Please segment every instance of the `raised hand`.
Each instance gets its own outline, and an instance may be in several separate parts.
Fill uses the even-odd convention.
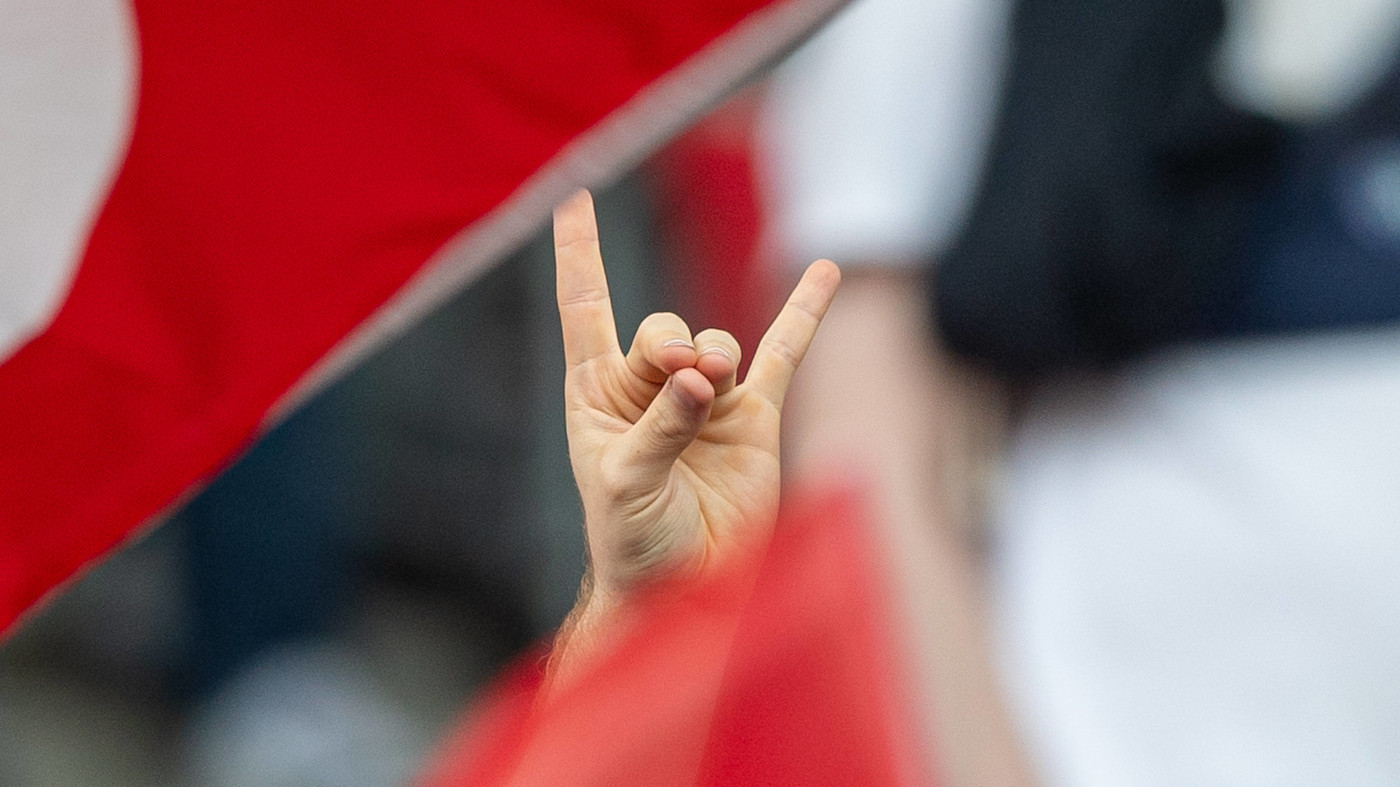
[[[632,589],[655,578],[696,575],[742,546],[767,537],[776,518],[779,494],[779,419],[785,393],[839,285],[840,272],[829,260],[811,265],[759,344],[745,381],[735,384],[741,348],[729,333],[711,328],[692,336],[689,327],[674,313],[654,313],[643,321],[626,356],[619,348],[590,195],[580,191],[556,209],[554,220],[558,296],[566,361],[565,394],[570,457],[584,507],[591,577],[571,625],[613,607]]]

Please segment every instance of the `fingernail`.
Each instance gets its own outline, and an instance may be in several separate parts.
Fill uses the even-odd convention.
[[[699,355],[714,354],[721,355],[727,359],[732,361],[733,357],[727,349],[721,346],[712,346],[700,352]]]
[[[687,340],[680,338],[674,338],[664,342],[663,347],[683,346],[693,349],[693,343]]]

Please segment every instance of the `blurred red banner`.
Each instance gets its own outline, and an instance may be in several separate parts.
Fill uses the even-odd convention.
[[[442,750],[422,787],[485,787],[516,785],[927,785],[935,783],[919,745],[887,592],[860,504],[854,495],[830,491],[786,507],[767,552],[691,586],[661,588],[640,599],[617,626],[618,643],[583,675],[544,705],[536,699],[542,677],[542,653],[527,657],[501,677]]]

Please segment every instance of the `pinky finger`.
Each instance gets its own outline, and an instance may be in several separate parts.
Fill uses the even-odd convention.
[[[759,344],[745,383],[780,409],[791,378],[800,364],[839,286],[841,275],[836,265],[828,260],[819,260],[810,265]]]

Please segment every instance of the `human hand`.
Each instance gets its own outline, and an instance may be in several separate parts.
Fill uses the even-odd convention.
[[[640,324],[630,351],[624,356],[618,343],[590,195],[580,191],[556,209],[554,219],[558,296],[567,369],[565,380],[566,420],[571,461],[582,499],[591,573],[570,625],[607,613],[636,587],[661,577],[696,576],[748,544],[767,538],[776,518],[779,495],[779,420],[786,389],[835,293],[841,274],[829,260],[812,264],[761,341],[744,383],[735,384],[741,348],[729,333],[711,328],[692,337],[689,327],[674,313],[654,313]]]

